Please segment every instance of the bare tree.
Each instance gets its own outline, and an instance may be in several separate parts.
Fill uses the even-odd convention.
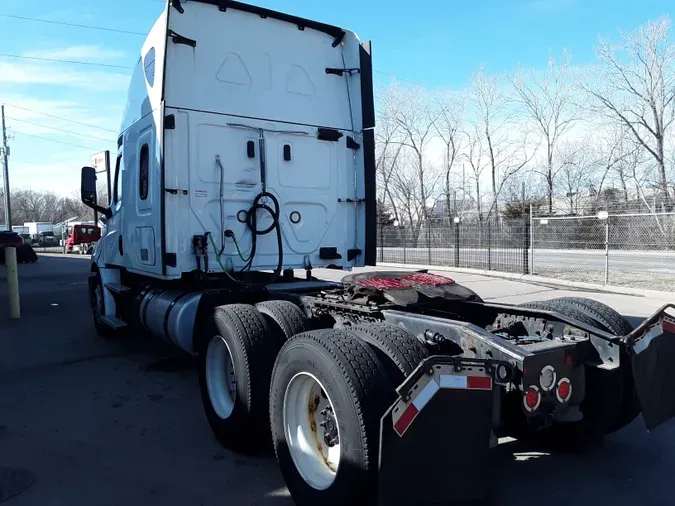
[[[492,203],[486,217],[499,214],[498,202],[504,184],[526,166],[534,155],[536,148],[528,150],[528,131],[520,132],[515,123],[515,114],[511,107],[511,99],[504,93],[496,76],[492,75],[485,75],[482,69],[477,73],[473,75],[470,84],[470,93],[471,101],[475,108],[475,115],[473,132],[482,136],[480,144],[481,150],[474,139],[473,156],[480,150],[485,158],[485,162],[490,171],[490,178],[492,194]],[[480,168],[478,163],[474,160],[471,164],[475,179],[475,170]]]
[[[437,97],[438,114],[434,123],[437,134],[444,143],[444,183],[445,215],[448,220],[456,213],[456,192],[451,191],[451,180],[452,170],[460,154],[462,142],[462,138],[460,130],[465,111],[465,100],[459,95],[439,94]],[[451,204],[451,194],[455,197]]]
[[[599,110],[603,110],[606,114],[626,127],[654,160],[658,174],[659,189],[665,207],[672,210],[672,201],[669,193],[665,146],[675,115],[675,45],[669,43],[670,19],[665,16],[639,27],[635,33],[629,34],[621,33],[621,42],[615,46],[603,39],[597,51],[601,63],[592,84],[587,83],[583,86],[593,98]]]
[[[411,158],[412,166],[417,176],[418,181],[416,186],[419,192],[419,199],[423,204],[421,210],[421,219],[428,220],[429,216],[427,204],[432,195],[432,189],[437,184],[438,178],[426,158],[429,145],[433,139],[435,119],[435,113],[430,105],[429,95],[417,87],[413,90],[408,90],[400,95],[400,102],[395,112],[395,120],[403,134],[399,144],[409,150],[412,154]]]
[[[606,132],[599,134],[598,138],[593,147],[596,153],[597,179],[596,202],[600,199],[607,185],[620,184],[624,202],[628,202],[627,176],[630,172],[627,168],[631,162],[636,163],[636,156],[641,152],[640,145],[636,143],[625,126],[618,124],[610,124]]]
[[[398,207],[391,190],[391,182],[392,176],[396,170],[400,170],[399,159],[403,146],[400,141],[402,133],[395,117],[399,101],[397,97],[397,90],[396,86],[391,86],[378,96],[380,108],[377,121],[378,126],[375,131],[376,151],[376,170],[378,178],[378,189],[381,201],[389,206],[394,215],[395,220],[400,221]]]
[[[554,173],[558,185],[561,191],[561,196],[565,197],[569,206],[570,215],[578,213],[580,201],[585,189],[592,185],[592,180],[595,164],[595,159],[589,147],[581,142],[575,143],[561,143],[557,154],[560,163],[558,168]]]
[[[481,181],[482,175],[488,163],[487,161],[484,137],[479,125],[480,124],[474,123],[473,128],[468,130],[465,134],[467,142],[467,146],[463,156],[471,169],[470,179],[474,182],[475,195],[471,195],[475,203],[479,221],[482,221],[482,204]]]
[[[520,68],[509,79],[516,93],[516,99],[522,106],[541,136],[546,148],[546,163],[543,175],[547,184],[549,214],[553,209],[555,159],[556,148],[561,139],[572,127],[579,118],[579,108],[573,103],[576,89],[569,67],[570,55],[564,51],[559,63],[553,57],[549,58],[546,72],[541,75],[533,71],[527,73]]]
[[[477,118],[473,133],[480,133],[484,138],[483,154],[487,159],[487,163],[490,169],[493,198],[493,203],[490,210],[490,214],[496,209],[497,201],[497,174],[502,155],[502,131],[508,120],[507,100],[502,91],[496,76],[492,75],[485,75],[482,68],[472,76],[470,83],[470,94]],[[478,166],[472,163],[472,170]]]

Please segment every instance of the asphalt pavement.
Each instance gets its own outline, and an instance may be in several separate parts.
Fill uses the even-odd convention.
[[[3,270],[0,266],[0,502],[9,506],[106,505],[142,506],[193,505],[293,505],[272,457],[249,458],[222,449],[212,436],[202,410],[194,361],[157,340],[139,334],[119,341],[106,341],[95,334],[86,298],[87,258],[41,256],[39,263],[20,265],[21,320],[9,321]],[[615,506],[675,504],[670,480],[675,464],[675,425],[671,421],[649,435],[640,419],[582,455],[541,453],[511,440],[502,440],[494,455],[503,465],[495,479],[496,493],[492,504],[514,506],[536,501],[550,506],[611,504]],[[592,292],[570,292],[547,286],[469,274],[444,272],[492,301],[523,302],[575,293],[605,301],[637,322],[665,302],[657,299]],[[431,443],[429,460],[421,464],[442,472],[444,459],[467,456],[434,455]],[[315,270],[315,275],[338,280],[343,272]],[[455,437],[451,433],[432,437]]]

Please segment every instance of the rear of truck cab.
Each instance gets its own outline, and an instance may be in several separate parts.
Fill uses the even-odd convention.
[[[119,239],[109,239],[111,256],[128,268],[157,278],[175,278],[198,268],[193,239],[198,235],[207,238],[208,270],[214,273],[244,268],[256,234],[255,256],[248,265],[249,270],[274,270],[282,254],[283,269],[334,267],[348,269],[374,262],[374,116],[369,45],[361,43],[356,35],[339,28],[243,4],[205,0],[173,3],[156,23],[146,41],[132,80],[120,140],[125,205],[116,210],[123,233],[124,255],[115,254]],[[248,215],[255,197],[265,191],[278,199],[278,218],[258,209],[258,232],[277,225],[281,233],[281,252],[275,233],[252,234]],[[271,198],[264,197],[262,204],[271,207]]]

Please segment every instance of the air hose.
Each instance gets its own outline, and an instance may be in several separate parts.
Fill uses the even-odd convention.
[[[279,220],[280,212],[280,207],[277,198],[269,192],[263,191],[255,197],[252,207],[248,210],[246,223],[252,235],[252,243],[248,258],[244,258],[239,247],[236,237],[231,230],[224,231],[224,236],[233,238],[239,257],[246,262],[239,272],[250,271],[251,266],[256,252],[258,236],[267,235],[275,229],[277,233],[278,255],[278,262],[275,270],[273,279],[264,283],[265,284],[273,283],[280,277],[283,267],[283,245]],[[264,230],[258,230],[258,226],[257,211],[260,209],[267,211],[272,217],[272,224]],[[231,280],[236,281],[230,274],[220,261],[223,252],[219,252],[212,235],[210,232],[206,232],[204,239],[209,236],[212,247],[217,260],[224,272]],[[262,200],[268,198],[274,203],[272,208]],[[249,285],[249,283],[241,282],[242,284]]]
[[[268,234],[275,229],[277,233],[278,255],[278,263],[274,273],[273,283],[280,275],[283,268],[283,246],[279,219],[280,215],[280,206],[276,197],[267,191],[263,191],[257,195],[250,210],[247,215],[247,225],[252,234],[252,243],[250,253],[248,260],[241,271],[250,270],[256,252],[257,244],[257,237]],[[260,208],[266,211],[272,216],[272,224],[264,230],[258,230],[257,212]],[[268,198],[272,201],[274,207],[273,209],[261,200]]]

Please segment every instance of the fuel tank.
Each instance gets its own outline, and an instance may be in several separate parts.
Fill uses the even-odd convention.
[[[193,331],[197,311],[202,292],[197,291],[189,292],[178,290],[153,289],[146,294],[140,305],[140,320],[145,329],[154,336],[169,342],[192,355],[196,354],[193,341]]]

